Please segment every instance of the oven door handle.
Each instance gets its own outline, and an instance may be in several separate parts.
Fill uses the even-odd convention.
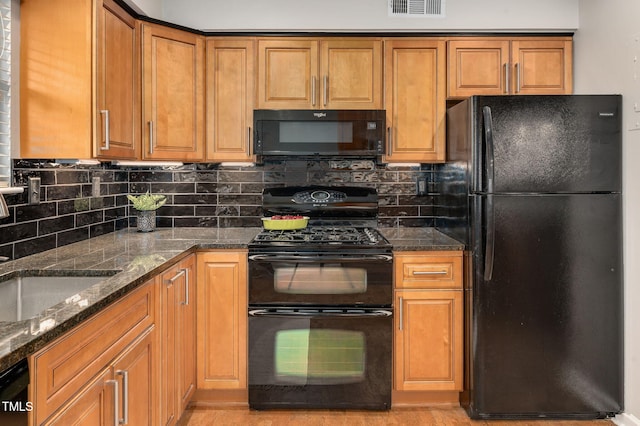
[[[362,256],[350,256],[346,257],[336,256],[307,256],[303,255],[299,256],[294,256],[278,254],[255,254],[248,257],[250,261],[263,261],[273,263],[336,263],[359,262],[376,261],[391,262],[393,259],[392,255],[381,255],[381,254]]]
[[[326,317],[391,317],[394,313],[389,310],[378,310],[365,312],[357,311],[351,311],[329,310],[331,309],[314,311],[310,310],[300,311],[276,311],[265,309],[256,309],[254,310],[249,310],[248,315],[251,317]]]

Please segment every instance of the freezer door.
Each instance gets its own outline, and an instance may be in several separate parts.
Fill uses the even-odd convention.
[[[572,95],[568,96],[521,96],[475,97],[471,98],[472,109],[470,127],[476,148],[471,150],[475,157],[473,162],[474,192],[487,192],[492,158],[488,158],[489,152],[493,151],[493,176],[495,180],[494,193],[550,193],[599,192],[619,192],[621,188],[621,95]],[[486,149],[489,135],[493,141],[493,150]],[[490,110],[491,121],[487,122],[487,106]]]
[[[623,340],[621,222],[621,195],[546,195],[473,197],[474,217],[479,218],[472,228],[474,255],[473,287],[468,293],[473,295],[473,302],[469,308],[472,318],[468,357],[471,374],[469,413],[474,417],[537,417],[541,415],[598,417],[608,413],[618,413],[622,408],[622,344]],[[495,232],[487,231],[487,217],[493,215]],[[493,243],[487,240],[487,233],[493,233]],[[486,270],[487,263],[491,263],[491,272]]]

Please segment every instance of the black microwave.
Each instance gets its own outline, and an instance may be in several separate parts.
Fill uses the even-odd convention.
[[[380,159],[384,153],[385,143],[385,126],[386,114],[384,110],[254,110],[254,153],[260,157],[279,156],[312,157],[346,157],[371,158]]]

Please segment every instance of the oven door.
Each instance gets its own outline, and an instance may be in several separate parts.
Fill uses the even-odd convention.
[[[256,307],[281,306],[325,306],[329,305],[371,307],[391,307],[393,300],[392,256],[388,254],[370,254],[310,253],[283,252],[279,253],[249,254],[249,305]]]
[[[392,312],[388,310],[291,310],[273,309],[249,310],[249,406],[256,409],[301,408],[363,409],[384,410],[389,409],[391,404],[392,366]]]

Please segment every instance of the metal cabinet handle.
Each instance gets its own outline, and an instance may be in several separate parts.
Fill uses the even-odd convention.
[[[190,283],[190,277],[189,270],[190,269],[186,268],[181,270],[185,272],[185,300],[182,304],[188,306],[190,302],[190,295],[189,291]]]
[[[314,75],[312,78],[311,84],[312,98],[312,106],[315,106],[316,104],[316,93],[317,79]]]
[[[326,108],[327,105],[328,99],[328,88],[329,80],[328,75],[325,75],[324,77],[324,81],[323,85],[324,87],[323,104]]]
[[[251,154],[251,143],[252,129],[249,125],[249,127],[247,127],[247,146],[246,144],[247,150],[247,156],[250,156]]]
[[[387,131],[388,135],[387,146],[387,156],[391,156],[392,154],[392,149],[393,145],[392,143],[393,131],[392,127],[388,127]]]
[[[129,418],[129,411],[128,396],[129,390],[128,371],[124,370],[118,370],[115,375],[121,375],[123,378],[123,388],[122,397],[123,411],[123,415],[122,419],[117,422],[121,425],[127,425]]]
[[[505,83],[504,94],[508,94],[510,90],[509,83],[510,85],[510,65],[509,63],[505,63],[503,67],[504,67],[504,79]]]
[[[110,119],[109,110],[100,110],[100,114],[103,114],[105,118],[104,125],[105,145],[100,147],[100,150],[106,151],[110,149]]]
[[[168,284],[172,284],[181,277],[186,274],[186,269],[181,269],[175,276],[170,279],[166,280]]]
[[[437,275],[447,275],[448,273],[448,271],[413,271],[412,274],[415,275],[426,275],[430,276]]]
[[[521,68],[518,63],[515,64],[516,74],[516,93],[520,93],[521,87]]]
[[[403,297],[400,297],[399,300],[399,330],[402,331],[403,329]]]
[[[174,284],[176,280],[183,276],[185,277],[185,301],[180,303],[183,305],[189,305],[190,296],[189,291],[189,268],[183,268],[170,279],[166,280],[167,284],[170,285]]]
[[[154,128],[153,121],[149,121],[149,154],[153,154],[154,152]]]
[[[115,386],[114,387],[114,426],[119,426],[119,398],[118,385],[119,387],[117,380],[108,380],[104,383]]]

